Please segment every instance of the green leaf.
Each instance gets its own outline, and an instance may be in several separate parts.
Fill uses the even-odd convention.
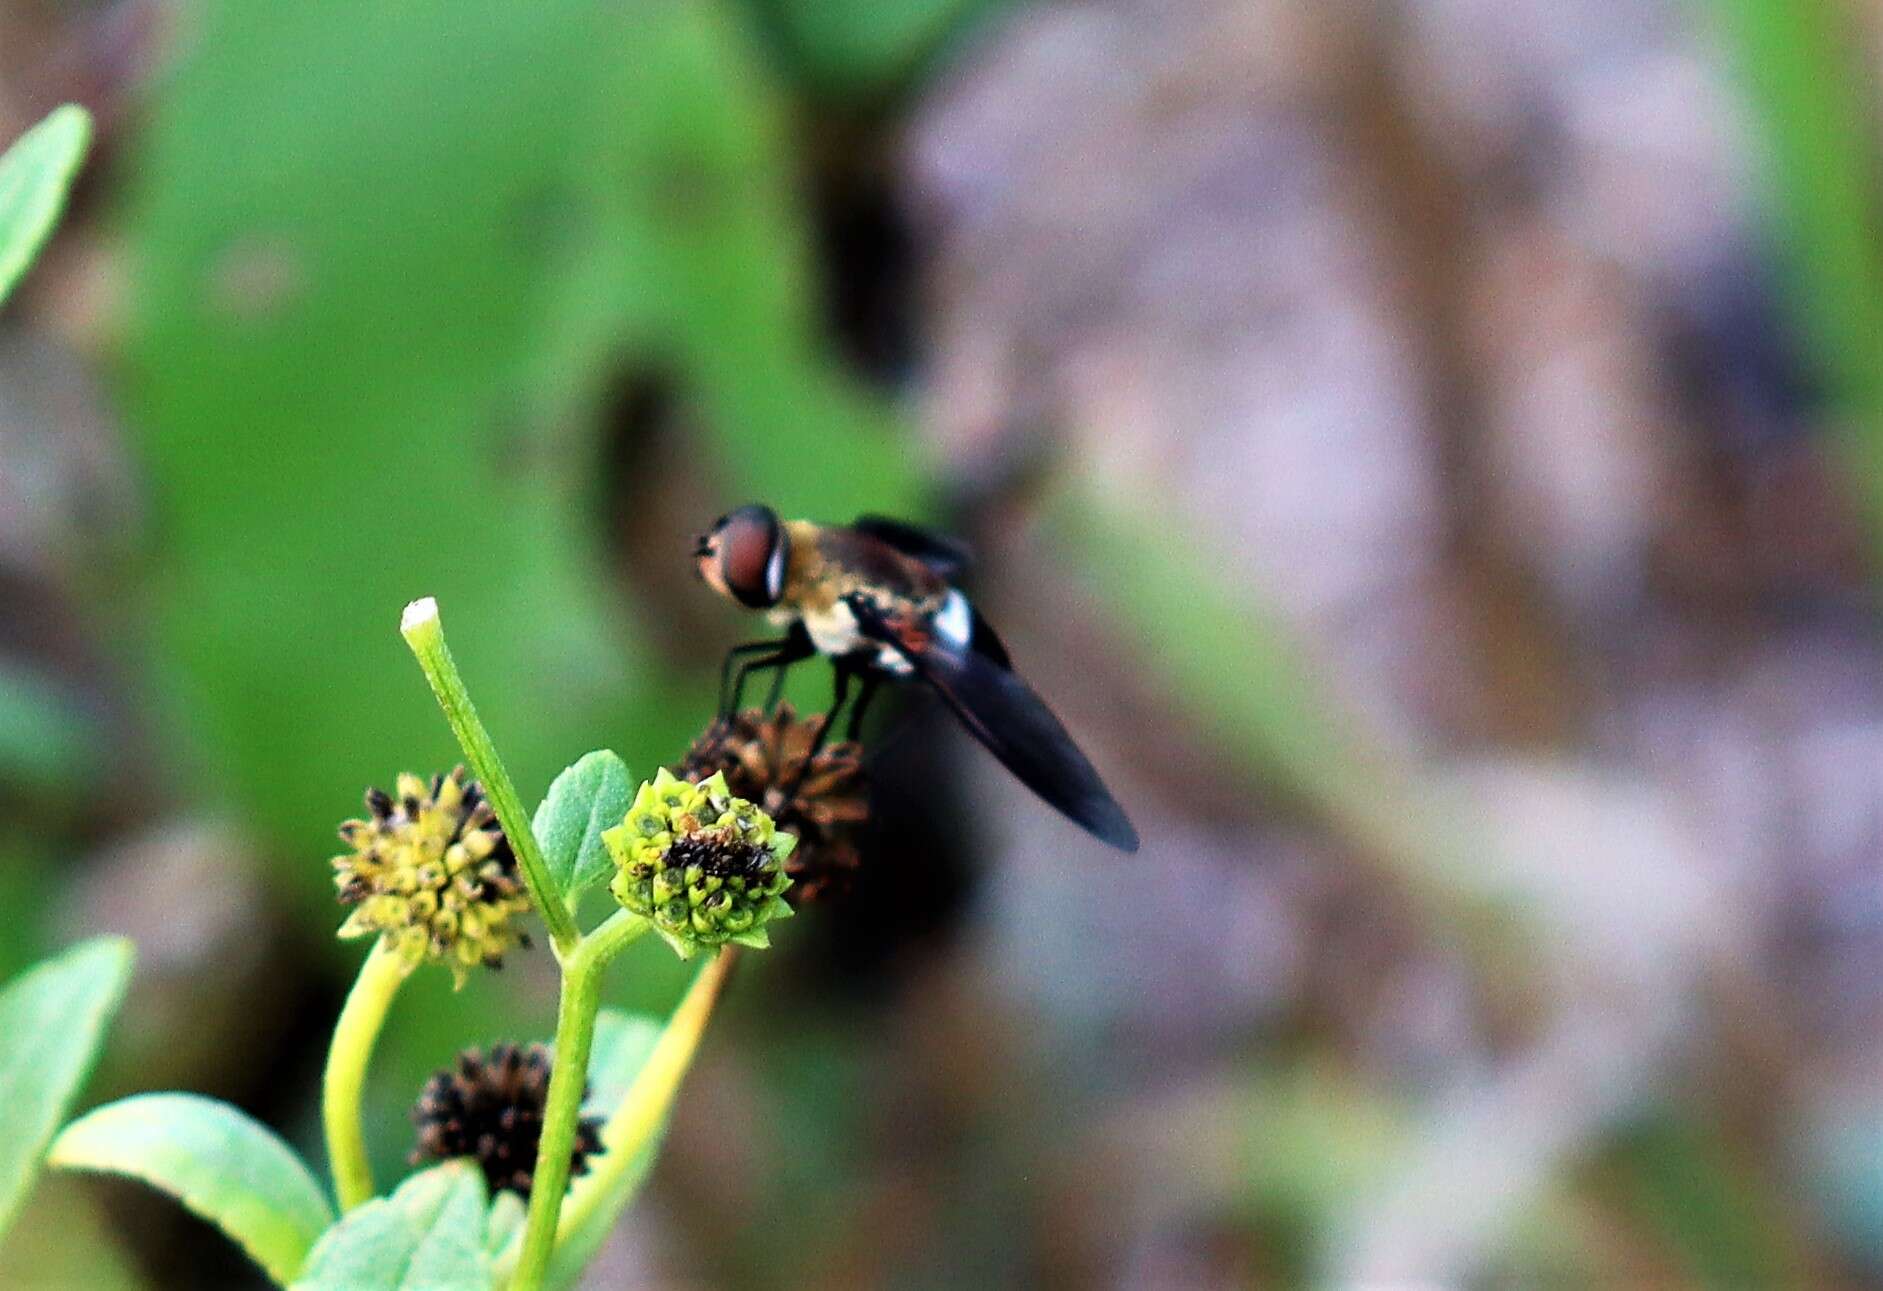
[[[487,1217],[485,1248],[493,1257],[513,1238],[522,1232],[526,1219],[526,1205],[518,1194],[507,1189],[499,1192],[491,1204]]]
[[[313,1242],[333,1223],[333,1214],[315,1178],[291,1148],[272,1131],[229,1104],[191,1094],[153,1092],[99,1107],[67,1127],[53,1144],[48,1161],[58,1167],[130,1175],[168,1193],[233,1239],[278,1283],[287,1284],[301,1267]]]
[[[295,1291],[487,1291],[492,1285],[491,1259],[486,1250],[486,1190],[481,1172],[469,1161],[452,1161],[412,1176],[388,1198],[372,1200],[350,1212],[318,1239],[295,1286]]]
[[[564,896],[573,899],[612,869],[612,861],[602,839],[603,832],[621,824],[635,792],[625,763],[609,749],[588,753],[556,777],[535,816],[533,826],[552,879]]]
[[[122,938],[103,938],[84,943],[27,971],[0,993],[0,1163],[0,1231],[4,1231],[24,1197],[49,1142],[94,1063],[108,1024],[121,1002],[133,961],[133,947]]]
[[[489,1288],[492,1284],[492,1261],[486,1243],[487,1192],[481,1170],[471,1162],[459,1161],[439,1168],[456,1172],[433,1221],[425,1227],[420,1242],[397,1287],[414,1291]]]
[[[72,181],[85,154],[91,133],[90,115],[82,108],[70,104],[60,107],[22,137],[0,159],[0,303],[4,303],[52,231]]]
[[[629,722],[631,699],[665,680],[591,552],[600,427],[589,407],[619,372],[616,352],[569,356],[595,329],[565,328],[549,277],[564,253],[600,258],[618,235],[567,202],[570,185],[596,161],[569,137],[589,115],[604,9],[592,0],[550,0],[527,6],[346,0],[267,11],[244,0],[205,0],[126,151],[130,181],[114,214],[133,269],[120,355],[128,417],[169,519],[151,576],[152,644],[201,769],[292,853],[330,833],[336,808],[403,767],[449,767],[456,745],[393,632],[402,604],[433,594],[451,616],[452,644],[485,722],[519,783],[546,785],[573,748],[596,748],[624,728],[650,750],[682,742],[691,719],[649,703],[647,723]],[[311,866],[284,867],[281,883],[331,907],[331,884]]]
[[[618,1104],[651,1054],[663,1031],[663,1021],[654,1017],[603,1008],[598,1014],[592,1043],[589,1070],[589,1090],[585,1103],[586,1111],[607,1114]]]

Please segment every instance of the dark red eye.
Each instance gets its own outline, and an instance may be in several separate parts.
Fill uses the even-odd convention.
[[[788,541],[782,525],[775,513],[765,506],[749,505],[729,513],[717,527],[718,547],[721,572],[727,588],[741,603],[754,608],[768,608],[777,604],[784,590],[784,579],[788,556]]]

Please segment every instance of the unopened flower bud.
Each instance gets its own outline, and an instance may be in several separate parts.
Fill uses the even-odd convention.
[[[700,949],[731,942],[754,947],[769,945],[765,924],[792,913],[781,895],[791,883],[783,864],[797,843],[793,835],[777,830],[771,818],[752,802],[731,795],[723,774],[692,784],[662,769],[653,781],[643,783],[622,824],[604,832],[603,839],[618,868],[611,890],[624,907],[647,918],[683,959]]]

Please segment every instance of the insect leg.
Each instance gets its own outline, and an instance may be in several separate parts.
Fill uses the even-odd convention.
[[[721,664],[718,691],[719,699],[718,710],[721,716],[729,715],[733,708],[730,702],[732,697],[731,686],[734,661],[744,655],[773,651],[783,645],[789,638],[743,642],[729,648]]]
[[[855,674],[854,667],[839,659],[833,659],[833,689],[832,702],[805,756],[804,768],[808,769],[810,761],[822,749],[837,721],[840,712],[848,699]]]
[[[845,735],[847,741],[856,741],[859,737],[864,717],[869,706],[881,687],[881,675],[874,671],[865,673],[860,691],[850,713]]]
[[[795,625],[792,632],[780,642],[772,643],[776,648],[773,652],[748,661],[740,666],[733,681],[729,705],[722,710],[722,716],[729,717],[738,711],[741,704],[746,680],[753,672],[771,669],[778,673],[773,692],[774,697],[782,684],[783,672],[792,665],[813,656],[816,652],[808,634]]]
[[[840,661],[835,663],[834,668],[832,703],[823,726],[820,730],[816,744],[820,748],[829,731],[835,724],[838,716],[848,699],[854,679],[853,668]]]

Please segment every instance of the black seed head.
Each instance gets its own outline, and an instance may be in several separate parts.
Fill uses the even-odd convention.
[[[531,1190],[553,1062],[545,1046],[534,1044],[525,1047],[504,1043],[493,1046],[487,1059],[478,1048],[461,1052],[454,1068],[438,1072],[427,1083],[411,1115],[417,1129],[417,1143],[409,1158],[412,1164],[468,1157],[477,1161],[492,1193],[508,1189],[528,1201]],[[587,1171],[590,1158],[603,1150],[600,1141],[601,1118],[589,1116],[579,1120],[569,1176],[573,1179]]]

